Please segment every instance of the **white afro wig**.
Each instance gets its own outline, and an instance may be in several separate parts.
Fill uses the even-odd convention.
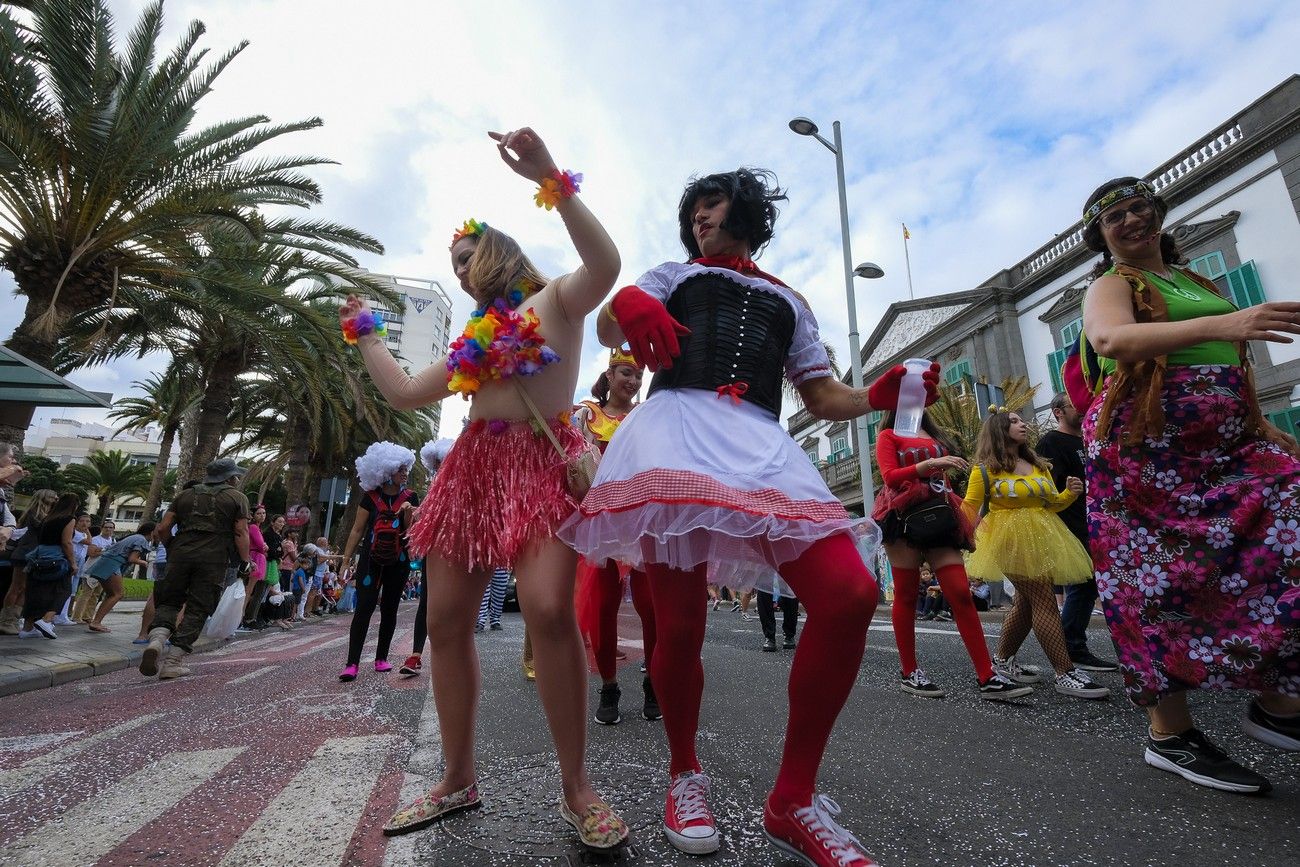
[[[388,441],[383,441],[370,444],[365,454],[358,458],[355,463],[358,479],[362,489],[368,491],[377,489],[388,480],[398,470],[402,468],[409,470],[414,465],[415,455],[412,450]]]
[[[441,463],[446,457],[454,444],[454,440],[446,438],[427,442],[423,447],[420,454],[422,462],[431,475],[436,473]]]

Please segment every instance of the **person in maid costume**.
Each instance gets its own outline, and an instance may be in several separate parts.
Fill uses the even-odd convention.
[[[853,685],[878,597],[877,585],[855,546],[855,533],[866,533],[879,543],[879,530],[867,519],[851,517],[780,423],[783,374],[797,387],[805,407],[819,419],[847,420],[875,409],[894,409],[904,369],[896,366],[868,389],[852,389],[834,377],[811,310],[803,297],[750,261],[771,240],[778,202],[786,199],[769,171],[744,168],[692,181],[679,204],[680,237],[691,261],[664,263],[618,292],[598,316],[598,336],[606,346],[629,343],[636,357],[654,372],[649,397],[623,420],[578,511],[562,524],[558,536],[594,562],[612,558],[647,572],[656,618],[657,642],[649,673],[659,700],[669,743],[671,784],[666,797],[664,833],[681,851],[703,855],[718,850],[721,841],[707,800],[711,785],[696,754],[696,735],[703,688],[702,648],[706,617],[706,582],[715,581],[742,591],[776,570],[803,603],[809,613],[789,681],[790,711],[781,766],[764,810],[764,826],[769,840],[807,865],[872,865],[855,838],[835,821],[839,806],[814,790],[818,768],[833,725]],[[938,365],[925,374],[929,402],[935,399]]]

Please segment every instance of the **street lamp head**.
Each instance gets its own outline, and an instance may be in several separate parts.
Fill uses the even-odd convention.
[[[802,116],[792,119],[788,124],[790,129],[797,134],[807,136],[817,135],[819,131],[817,124],[810,119]]]
[[[855,268],[853,273],[859,277],[869,279],[876,279],[884,276],[884,270],[878,264],[871,262],[865,262],[860,264]]]

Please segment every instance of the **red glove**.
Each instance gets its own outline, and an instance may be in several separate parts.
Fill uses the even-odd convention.
[[[619,290],[610,301],[610,307],[637,361],[653,372],[661,368],[668,369],[672,367],[672,358],[680,355],[678,336],[691,333],[688,329],[676,321],[666,310],[663,304],[636,286],[630,285]]]
[[[896,409],[901,382],[906,373],[906,368],[902,365],[896,365],[875,381],[868,389],[868,401],[873,409],[887,411]],[[926,392],[925,406],[931,406],[938,398],[938,381],[940,369],[939,363],[934,362],[929,369],[921,374]]]

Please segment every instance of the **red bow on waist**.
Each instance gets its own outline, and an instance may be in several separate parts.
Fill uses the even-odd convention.
[[[742,397],[747,391],[749,383],[743,382],[720,385],[715,389],[717,398],[720,399],[724,396],[730,397],[734,405],[739,405]]]

